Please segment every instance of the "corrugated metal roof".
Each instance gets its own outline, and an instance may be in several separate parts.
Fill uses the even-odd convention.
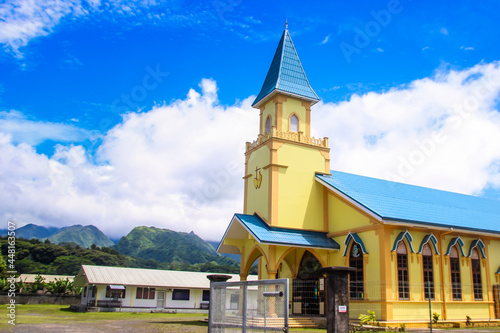
[[[279,43],[272,62],[261,90],[259,94],[251,106],[258,106],[266,97],[274,92],[283,92],[281,93],[296,95],[311,101],[313,104],[320,100],[311,86],[302,65],[290,35],[286,28]]]
[[[259,243],[276,244],[281,244],[289,246],[308,247],[330,249],[340,249],[339,244],[332,239],[327,237],[327,234],[323,232],[308,231],[274,227],[270,226],[257,215],[235,214],[235,218],[246,228]]]
[[[100,266],[83,265],[75,280],[75,285],[80,286],[87,284],[125,285],[134,286],[164,287],[173,288],[210,289],[210,282],[207,278],[208,275],[215,274],[231,275],[230,281],[239,281],[239,275],[234,274],[180,271],[162,270]],[[249,275],[247,280],[257,280],[257,276],[253,275]]]
[[[63,280],[67,279],[71,282],[73,281],[75,277],[74,276],[58,275],[35,274],[21,274],[18,279],[18,281],[21,280],[26,283],[34,283],[35,281],[36,276],[40,275],[45,278],[44,283],[53,282],[57,279],[59,280]]]
[[[331,175],[315,175],[325,185],[330,186],[353,200],[381,218],[387,220],[425,224],[441,227],[449,227],[488,232],[500,233],[500,202],[483,198],[467,195],[411,185],[335,171],[331,171]]]

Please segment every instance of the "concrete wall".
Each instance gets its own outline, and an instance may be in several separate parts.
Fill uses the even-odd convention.
[[[45,304],[68,305],[76,305],[80,304],[80,295],[67,295],[37,294],[23,294],[17,293],[15,297],[16,304]],[[10,297],[8,297],[7,293],[0,293],[0,304],[9,304],[10,301]]]

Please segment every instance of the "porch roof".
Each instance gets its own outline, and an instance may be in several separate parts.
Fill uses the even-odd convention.
[[[260,217],[256,214],[252,215],[242,214],[235,214],[217,250],[222,253],[238,253],[234,246],[224,245],[224,239],[245,239],[249,232],[260,244],[265,244],[309,248],[319,248],[331,250],[340,250],[340,245],[332,239],[327,237],[327,233],[322,232],[292,229],[270,226]]]

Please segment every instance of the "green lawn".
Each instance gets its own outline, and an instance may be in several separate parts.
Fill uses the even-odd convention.
[[[177,314],[130,312],[98,312],[78,313],[69,311],[69,306],[53,305],[18,305],[16,308],[16,330],[25,327],[26,331],[42,328],[49,331],[48,324],[74,326],[77,332],[77,327],[108,324],[112,323],[114,327],[118,324],[125,326],[130,330],[133,327],[138,326],[140,332],[150,331],[155,332],[159,331],[166,332],[206,332],[208,325],[199,321],[207,318],[207,314],[185,314],[181,313]],[[10,331],[14,332],[14,327],[8,324],[6,319],[3,319],[0,323],[0,331]],[[315,329],[291,329],[292,332],[325,332],[325,330]],[[6,314],[7,310],[5,305],[1,305],[2,309],[0,313]],[[1,318],[7,318],[3,314]],[[30,325],[38,325],[40,326],[34,327]]]
[[[78,313],[69,311],[68,306],[42,304],[44,305],[16,305],[16,326],[21,327],[27,324],[62,324],[75,325],[87,323],[95,323],[113,321],[124,323],[139,322],[149,323],[156,326],[160,325],[164,326],[169,323],[176,324],[187,324],[205,328],[207,324],[198,322],[208,316],[204,314],[177,314],[129,312],[98,312]],[[12,328],[12,325],[8,324],[7,309],[7,305],[2,305],[0,327],[0,331],[8,328]]]

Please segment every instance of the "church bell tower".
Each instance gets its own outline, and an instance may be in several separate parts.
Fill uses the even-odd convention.
[[[328,138],[311,138],[311,107],[318,102],[319,98],[311,86],[307,77],[287,28],[283,33],[263,85],[252,106],[259,110],[260,122],[257,140],[253,142],[247,142],[245,156],[245,189],[244,214],[257,214],[271,226],[322,231],[327,229],[322,207],[323,203],[323,187],[315,181],[315,173],[329,173],[329,157]]]

